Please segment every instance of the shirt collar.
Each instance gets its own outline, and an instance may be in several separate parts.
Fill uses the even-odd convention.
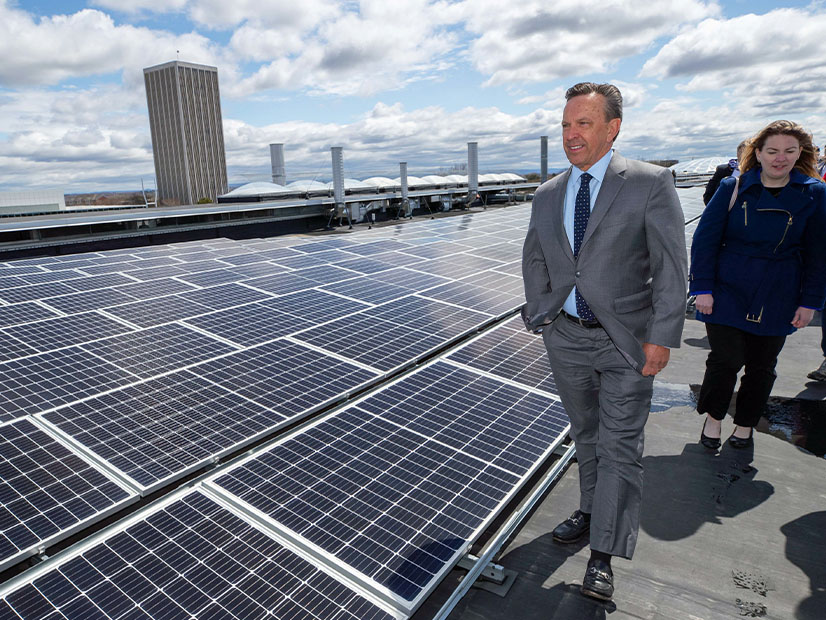
[[[600,183],[603,181],[605,175],[615,149],[609,149],[607,153],[599,160],[590,167],[587,171],[590,175]],[[572,165],[571,178],[574,183],[578,182],[583,173],[584,172],[577,167]]]

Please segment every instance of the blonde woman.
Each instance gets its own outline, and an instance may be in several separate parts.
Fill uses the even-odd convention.
[[[704,212],[695,233],[691,248],[690,293],[696,295],[697,318],[705,322],[711,349],[697,405],[698,414],[706,414],[700,440],[708,449],[717,449],[721,444],[722,421],[727,413],[739,370],[745,366],[737,397],[733,432],[728,441],[733,448],[751,447],[753,430],[763,412],[776,377],[775,366],[787,335],[809,324],[816,309],[822,308],[826,294],[826,187],[816,173],[816,152],[811,135],[795,122],[780,120],[767,125],[747,143],[740,161],[741,177],[724,179]]]

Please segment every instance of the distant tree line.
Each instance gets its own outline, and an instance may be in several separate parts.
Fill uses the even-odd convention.
[[[70,194],[65,194],[65,204],[68,206],[106,206],[129,205],[144,205],[144,196],[142,192],[138,191],[130,191],[128,192],[97,192]],[[154,191],[146,191],[146,199],[150,202],[154,201]]]

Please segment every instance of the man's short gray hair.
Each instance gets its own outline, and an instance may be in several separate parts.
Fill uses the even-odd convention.
[[[566,102],[574,97],[582,95],[598,94],[603,96],[605,101],[605,120],[609,121],[616,118],[621,120],[623,103],[622,96],[618,88],[611,84],[599,84],[591,82],[581,82],[571,87],[566,91],[565,96]]]

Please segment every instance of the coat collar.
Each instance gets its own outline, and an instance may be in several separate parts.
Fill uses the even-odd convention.
[[[757,166],[744,173],[740,178],[740,190],[742,191],[755,184],[760,184],[760,177],[761,167]],[[804,185],[818,183],[819,181],[802,173],[796,169],[793,169],[790,174],[789,184]]]

